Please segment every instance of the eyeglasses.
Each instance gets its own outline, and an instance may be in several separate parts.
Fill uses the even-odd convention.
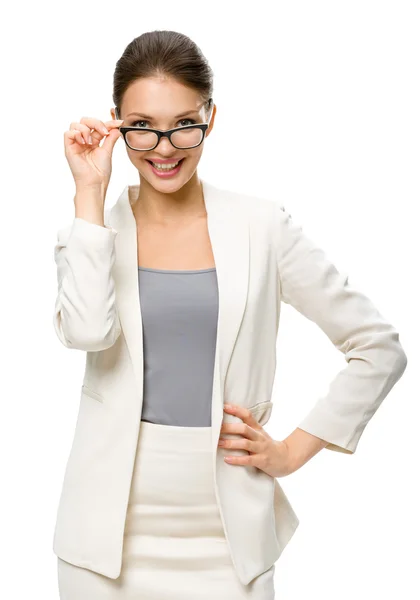
[[[148,128],[132,127],[121,127],[119,128],[124,138],[125,143],[130,149],[138,151],[149,151],[154,149],[159,143],[162,137],[167,137],[173,146],[178,149],[188,149],[198,147],[202,142],[205,136],[205,132],[208,128],[212,116],[214,104],[212,99],[210,99],[212,109],[208,121],[204,123],[189,125],[167,130],[160,130]],[[115,106],[115,111],[116,119],[119,119],[118,109]]]

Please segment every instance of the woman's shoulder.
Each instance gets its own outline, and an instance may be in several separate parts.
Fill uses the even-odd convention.
[[[277,198],[273,195],[253,193],[237,190],[218,188],[223,194],[223,202],[228,202],[233,208],[246,213],[251,222],[263,223],[269,227],[278,216],[278,211],[286,211],[285,207],[281,200]]]

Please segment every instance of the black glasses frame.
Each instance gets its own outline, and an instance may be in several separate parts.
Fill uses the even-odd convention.
[[[162,130],[147,128],[132,127],[128,126],[126,127],[120,126],[119,129],[123,136],[126,145],[131,149],[135,151],[151,151],[157,147],[162,137],[167,137],[173,146],[178,149],[189,149],[199,147],[205,138],[205,132],[208,128],[213,112],[213,107],[208,122],[199,124],[184,126],[168,130]],[[146,149],[133,148],[128,142],[126,138],[126,134],[131,131],[139,131],[139,130],[157,133],[158,138],[156,143],[153,147]],[[171,135],[175,132],[188,129],[201,129],[203,133],[201,141],[195,145],[187,147],[181,147],[177,146],[172,142]],[[117,107],[114,107],[116,119],[119,120],[119,113]],[[210,99],[211,105],[213,105],[213,99]]]

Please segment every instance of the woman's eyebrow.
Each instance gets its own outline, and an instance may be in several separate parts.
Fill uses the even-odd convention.
[[[127,115],[127,118],[134,115],[141,117],[145,119],[153,120],[155,118],[154,117],[147,115],[146,115],[142,113],[134,112]],[[199,110],[198,112],[195,108],[190,110],[186,111],[174,117],[174,119],[178,119],[189,114],[194,113],[198,114]]]

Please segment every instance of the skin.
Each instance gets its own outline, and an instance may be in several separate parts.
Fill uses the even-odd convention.
[[[328,442],[297,427],[285,440],[275,441],[268,433],[255,419],[250,411],[242,406],[224,404],[224,411],[241,419],[243,423],[222,423],[221,433],[235,434],[243,437],[238,439],[230,439],[220,436],[218,446],[225,449],[246,450],[249,455],[234,456],[228,455],[224,457],[225,461],[235,466],[253,465],[273,477],[283,477],[296,471],[326,446]]]
[[[201,184],[197,174],[197,167],[203,153],[205,141],[213,129],[217,106],[214,105],[212,117],[201,146],[183,151],[174,147],[167,138],[162,138],[158,146],[151,151],[139,152],[126,147],[127,155],[139,174],[140,186],[129,187],[132,210],[136,221],[138,238],[138,265],[160,269],[201,269],[215,266],[207,225],[207,217]],[[282,477],[295,471],[324,447],[327,442],[298,428],[282,441],[275,441],[254,418],[248,409],[238,405],[225,405],[224,410],[240,418],[243,423],[222,423],[221,433],[236,434],[236,439],[219,438],[219,449],[245,449],[249,454],[240,456],[225,456],[225,461],[234,466],[254,465],[273,477]],[[196,123],[207,122],[207,117],[198,92],[170,78],[164,77],[153,77],[136,80],[125,92],[119,113],[125,127],[137,121],[136,126],[165,130],[192,123],[183,119],[193,118]],[[176,159],[186,157],[179,174],[163,180],[154,174],[146,159]],[[154,117],[143,121],[140,115],[129,116],[133,111]],[[191,113],[176,121],[175,116],[191,109]],[[116,116],[112,107],[111,114],[113,125]]]
[[[139,173],[140,186],[130,186],[130,200],[137,225],[138,239],[138,265],[143,267],[169,269],[197,269],[214,267],[215,263],[207,227],[207,217],[201,185],[197,172],[197,167],[203,152],[205,143],[213,128],[217,108],[214,104],[212,117],[201,145],[193,149],[181,150],[174,147],[167,138],[162,138],[155,149],[143,152],[132,150],[126,145],[128,158]],[[125,92],[120,109],[120,117],[126,126],[133,125],[164,130],[193,123],[188,118],[197,123],[207,122],[208,117],[201,97],[196,91],[181,84],[173,79],[165,77],[153,77],[136,80]],[[154,174],[146,159],[176,159],[186,157],[178,175],[164,180]],[[146,120],[137,115],[130,116],[134,111],[154,117]],[[192,111],[180,119],[174,117],[188,110]],[[110,115],[115,118],[113,107]],[[189,252],[194,246],[194,253]]]
[[[193,149],[181,150],[174,147],[167,138],[162,138],[159,144],[154,150],[141,152],[132,150],[126,145],[127,156],[139,173],[141,186],[134,205],[135,215],[161,223],[177,225],[187,219],[205,211],[204,201],[197,171],[197,167],[202,155],[206,141],[213,128],[217,109],[215,104],[212,118],[201,145]],[[170,78],[155,78],[137,79],[125,92],[120,110],[120,118],[124,120],[123,126],[128,126],[143,118],[136,115],[128,116],[133,112],[140,112],[154,117],[153,121],[147,120],[136,124],[140,126],[166,130],[172,128],[190,124],[186,119],[191,118],[197,123],[205,123],[207,119],[202,99],[196,91]],[[177,158],[186,158],[179,174],[167,179],[163,179],[154,174],[146,160],[155,158],[168,159]],[[173,116],[191,109],[191,113],[177,120]],[[116,119],[113,107],[111,113],[112,119]]]

